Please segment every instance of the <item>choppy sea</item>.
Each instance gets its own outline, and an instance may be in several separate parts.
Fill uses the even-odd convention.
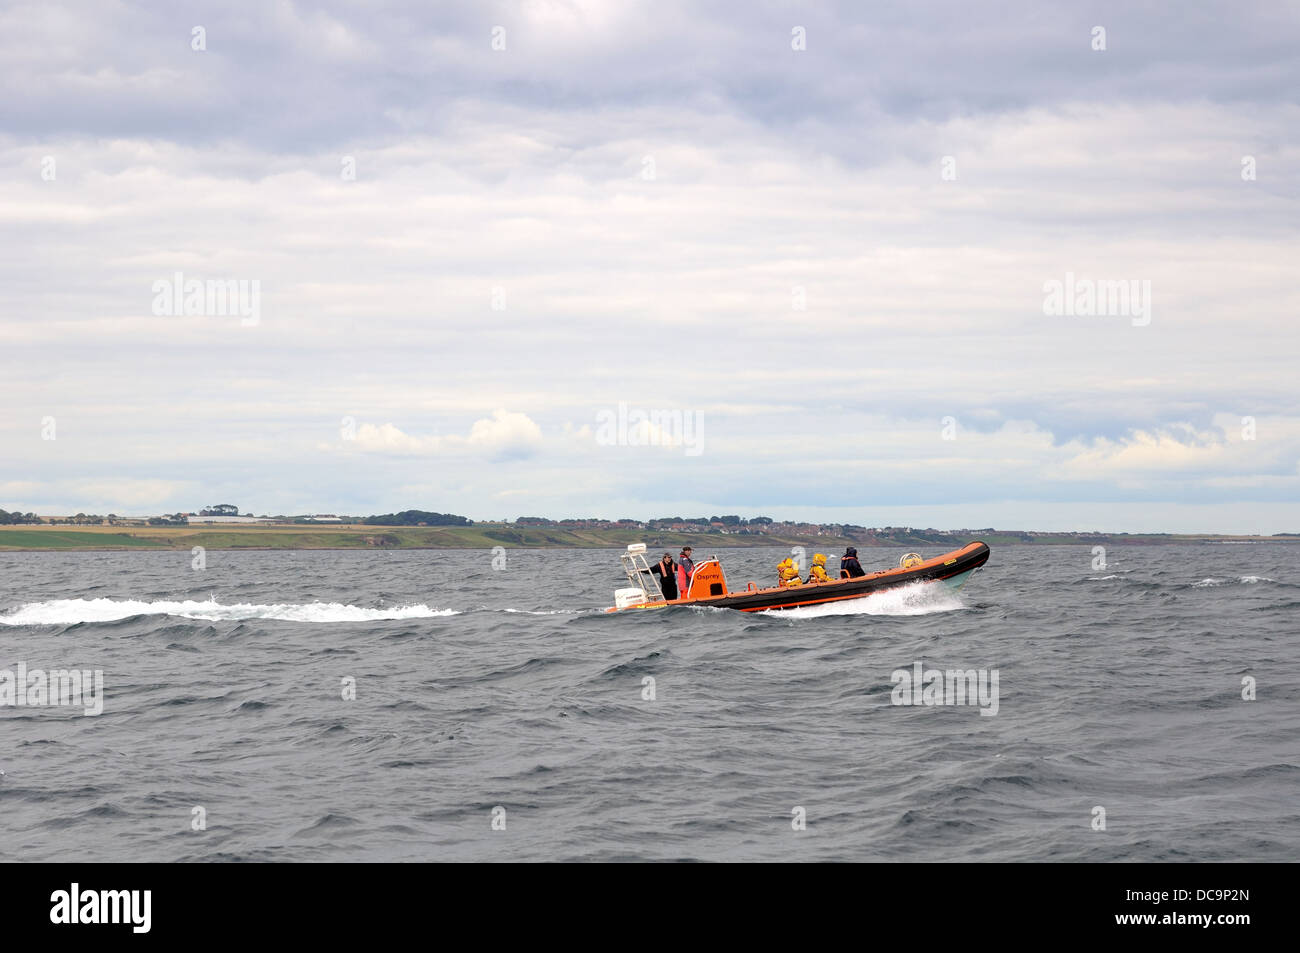
[[[615,551],[509,551],[503,569],[487,551],[209,552],[200,571],[187,553],[0,553],[0,682],[9,672],[12,704],[0,704],[0,860],[121,861],[578,860],[1297,861],[1300,847],[1300,545],[1263,544],[1112,547],[1101,569],[1090,547],[1001,546],[960,592],[923,585],[832,608],[763,615],[689,608],[604,615],[622,581]],[[997,674],[997,704],[900,704],[900,677],[919,669]],[[101,715],[73,705],[16,704],[18,666],[27,671],[102,671]],[[771,581],[785,550],[719,550],[732,585]],[[901,551],[863,549],[867,569],[894,566]],[[957,701],[942,678],[934,701]]]

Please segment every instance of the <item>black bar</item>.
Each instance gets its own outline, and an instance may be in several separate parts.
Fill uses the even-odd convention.
[[[508,929],[537,930],[539,941],[560,931],[578,936],[637,937],[667,943],[696,921],[710,933],[720,928],[733,937],[787,933],[807,941],[839,934],[947,949],[973,942],[1018,938],[1070,942],[1078,938],[1231,943],[1263,938],[1285,928],[1291,869],[1283,865],[1212,864],[1162,865],[918,865],[690,865],[682,871],[662,866],[594,870],[581,864],[539,869],[516,865],[394,865],[372,864],[133,865],[7,864],[0,871],[5,884],[5,946],[26,938],[128,942],[262,940],[327,941],[419,935],[489,937]],[[54,924],[60,897],[75,883],[83,901],[89,891],[150,891],[148,932],[136,932],[137,924]],[[1249,922],[1199,924],[1188,919],[1247,916]],[[1119,923],[1117,917],[1155,916],[1152,923]]]

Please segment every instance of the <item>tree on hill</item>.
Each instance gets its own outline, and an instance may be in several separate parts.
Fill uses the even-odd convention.
[[[414,510],[408,510],[397,513],[366,517],[362,522],[371,525],[400,526],[466,526],[473,525],[472,521],[464,517],[456,515]]]
[[[0,508],[0,525],[36,524],[41,522],[40,518],[35,514],[30,512],[25,514],[16,511],[11,513]]]

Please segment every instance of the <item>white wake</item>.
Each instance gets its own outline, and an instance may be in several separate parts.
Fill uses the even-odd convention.
[[[922,581],[876,593],[864,598],[784,610],[777,613],[783,618],[816,618],[828,616],[855,615],[912,616],[959,610],[965,608],[957,590],[941,582]]]
[[[215,601],[147,601],[100,599],[71,599],[30,603],[0,614],[0,625],[68,625],[80,623],[107,622],[142,615],[164,615],[208,621],[270,620],[320,623],[353,622],[436,617],[459,614],[453,609],[431,609],[423,604],[386,608],[366,608],[335,603],[281,604],[222,604]]]

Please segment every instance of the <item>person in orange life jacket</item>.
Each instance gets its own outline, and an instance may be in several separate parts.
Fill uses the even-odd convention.
[[[695,569],[691,556],[692,548],[686,545],[681,551],[678,558],[677,571],[677,586],[682,598],[688,596],[690,581]]]
[[[676,577],[677,566],[669,553],[665,552],[661,561],[651,567],[651,572],[659,577],[661,590],[666,600],[674,600],[678,598],[678,591]]]
[[[853,547],[848,547],[845,554],[840,559],[840,578],[843,579],[865,576],[865,572],[861,566],[857,556],[857,550]]]

